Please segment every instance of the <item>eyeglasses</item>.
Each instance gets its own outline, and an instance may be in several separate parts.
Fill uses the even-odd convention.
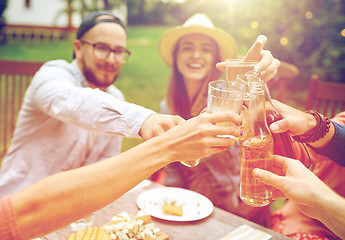
[[[120,47],[114,49],[110,48],[107,44],[101,43],[93,43],[83,40],[79,40],[83,43],[91,45],[93,48],[93,53],[95,57],[101,60],[108,58],[110,53],[113,52],[116,59],[117,60],[123,62],[121,63],[126,63],[131,53],[130,51],[124,48]]]

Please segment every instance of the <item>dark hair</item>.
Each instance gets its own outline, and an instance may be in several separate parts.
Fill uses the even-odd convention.
[[[166,102],[169,110],[172,114],[176,114],[184,118],[184,119],[188,119],[196,116],[191,113],[191,106],[183,78],[182,74],[179,71],[177,65],[177,55],[180,39],[179,39],[176,44],[172,53],[173,57],[173,63],[171,75],[167,93],[166,96]],[[204,80],[203,84],[207,85],[211,81],[219,79],[223,74],[215,68],[216,63],[220,61],[221,59],[218,46],[215,41],[214,43],[216,47],[214,55],[214,61],[212,70],[208,74]],[[200,112],[206,106],[206,102],[202,105],[200,105],[198,111]],[[207,89],[205,92],[201,92],[198,94],[202,94],[207,97]],[[214,41],[213,39],[210,40]]]

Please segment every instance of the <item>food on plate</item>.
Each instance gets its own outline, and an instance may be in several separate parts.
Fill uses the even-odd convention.
[[[177,216],[181,216],[183,215],[183,211],[182,206],[177,206],[175,201],[174,201],[170,203],[169,203],[166,201],[165,201],[163,206],[162,209],[165,214],[175,215]]]
[[[111,222],[101,227],[96,227],[88,228],[85,230],[78,230],[74,233],[69,236],[68,240],[134,240],[168,240],[169,236],[162,232],[160,230],[151,220],[151,216],[145,214],[141,211],[139,211],[136,216],[128,214],[127,212],[123,212],[117,215],[112,218]]]
[[[109,232],[105,231],[106,230],[102,227],[88,227],[84,230],[83,229],[79,229],[74,233],[72,233],[68,238],[68,240],[111,240],[111,237]]]

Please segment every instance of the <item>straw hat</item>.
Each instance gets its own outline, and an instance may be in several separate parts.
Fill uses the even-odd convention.
[[[164,33],[159,40],[158,45],[158,49],[161,56],[164,61],[170,66],[172,66],[173,60],[173,51],[178,40],[183,36],[187,34],[196,33],[204,34],[208,36],[214,40],[218,45],[220,53],[221,59],[232,58],[236,56],[237,52],[237,48],[235,40],[228,33],[221,29],[214,27],[212,22],[205,14],[197,13],[190,17],[182,26],[178,26],[171,29]]]

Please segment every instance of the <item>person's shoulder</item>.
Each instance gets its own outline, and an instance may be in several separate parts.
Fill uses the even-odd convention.
[[[52,60],[48,61],[41,66],[43,67],[66,67],[70,65],[72,63],[70,63],[65,60],[60,59],[56,60]]]
[[[48,61],[42,65],[39,72],[41,76],[45,76],[47,75],[51,77],[49,78],[54,78],[53,76],[57,77],[62,75],[67,77],[72,76],[76,76],[81,75],[80,78],[82,78],[82,75],[79,70],[75,61],[69,62],[65,60],[60,59],[58,60],[54,60]]]
[[[107,89],[107,91],[106,92],[118,98],[123,100],[125,99],[123,94],[116,86],[112,85],[110,85]]]
[[[40,71],[42,72],[59,70],[60,71],[61,69],[65,69],[67,70],[71,68],[71,63],[70,63],[65,60],[52,60],[48,61],[41,66]]]
[[[83,77],[81,73],[79,73],[78,68],[77,70],[76,64],[70,63],[65,60],[52,60],[43,64],[39,70],[35,75],[32,80],[31,85],[47,83],[53,81],[57,80],[61,81],[63,80],[66,82],[75,82],[77,78],[78,79],[82,79]]]

